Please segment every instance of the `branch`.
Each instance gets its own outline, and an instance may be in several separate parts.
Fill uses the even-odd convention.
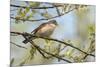
[[[16,20],[27,21],[32,21],[30,22],[36,21],[49,20],[55,18],[60,17],[76,9],[77,8],[74,8],[68,11],[63,14],[62,13],[59,17],[59,15],[49,18],[43,19],[45,18],[41,19],[32,20],[24,19],[20,19],[22,18]],[[14,17],[9,17],[12,19],[17,19]]]
[[[62,5],[58,5],[49,7],[29,7],[25,6],[15,5],[12,4],[9,6],[14,7],[22,8],[26,9],[24,8],[36,9],[49,9],[57,7],[62,7]]]
[[[46,57],[43,52],[42,52],[36,47],[32,45],[35,45],[35,43],[30,40],[24,35],[22,35],[23,37],[31,43],[33,48],[35,47],[40,54],[45,58],[46,58]]]
[[[17,43],[11,42],[9,42],[16,46],[22,48],[26,49],[28,48],[15,44]]]
[[[58,14],[58,16],[60,16],[60,12],[58,8],[56,7],[55,7]]]
[[[65,46],[59,51],[63,51],[67,46]]]
[[[13,67],[13,64],[15,60],[13,57],[10,62],[10,67]]]
[[[91,48],[92,44],[96,41],[94,40],[92,40],[90,44],[90,47],[89,47],[87,52],[89,53],[93,53],[95,50],[95,48],[94,50],[92,46]],[[88,55],[86,55],[82,58],[85,59],[86,59]],[[89,50],[90,50],[90,51],[89,52]]]
[[[39,54],[43,54],[41,55],[45,58],[47,57],[40,51],[42,51],[50,55],[59,59],[67,62],[72,63],[71,61],[64,59],[56,55],[52,54],[48,52],[36,45],[35,44],[32,40],[29,40],[29,39],[25,37],[25,33],[13,32],[11,33],[18,33],[16,34],[21,35],[31,43],[33,47],[34,47],[41,53]]]
[[[55,7],[57,5],[51,4],[56,8],[56,13],[57,11],[58,16],[60,16],[60,12],[58,8],[59,7]]]
[[[15,34],[22,35],[31,36],[32,37],[45,39],[55,41],[63,44],[67,46],[69,46],[87,55],[89,55],[95,57],[95,55],[91,54],[89,54],[86,52],[72,45],[62,41],[55,39],[48,38],[35,36],[32,34],[26,33],[14,32],[10,32]],[[30,40],[30,39],[29,38],[29,40]]]
[[[48,54],[49,55],[50,55],[59,59],[67,62],[72,63],[71,61],[64,59],[58,56],[48,52],[36,45],[35,45],[33,41],[30,41],[30,43],[31,43],[33,47],[37,48],[37,49],[42,51]]]

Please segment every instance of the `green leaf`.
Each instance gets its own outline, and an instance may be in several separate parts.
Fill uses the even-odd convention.
[[[68,5],[65,4],[63,7],[63,10],[65,13],[68,8]]]
[[[19,16],[22,12],[22,8],[19,8],[17,13],[18,13]]]
[[[25,10],[25,13],[28,13],[30,9],[28,6]]]
[[[23,10],[21,9],[18,10],[18,16],[16,17],[20,18],[24,18],[29,11],[31,9],[28,7]]]
[[[71,58],[72,52],[73,54],[74,49],[71,49],[67,51],[65,55],[70,58]]]
[[[48,45],[50,42],[50,40],[45,39],[45,41]]]
[[[35,14],[37,12],[33,9],[32,8],[32,13]]]
[[[42,13],[41,15],[46,18],[51,18],[51,15],[48,13]]]
[[[41,4],[38,2],[30,2],[29,5],[30,3],[30,7],[37,7]]]
[[[36,48],[35,48],[31,46],[30,55],[30,59],[31,61],[34,57],[34,53],[36,52]]]
[[[95,32],[95,25],[93,24],[89,24],[88,27],[88,31],[91,33]]]
[[[34,19],[33,17],[35,13],[31,12],[33,13],[30,13],[30,15],[26,17],[27,20],[31,18]]]
[[[25,18],[28,20],[32,17],[32,15],[31,17],[30,15]]]
[[[24,18],[26,14],[25,13],[21,13],[21,18]]]

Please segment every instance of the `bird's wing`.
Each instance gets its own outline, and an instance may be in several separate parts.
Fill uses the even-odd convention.
[[[42,24],[37,28],[30,33],[33,33],[34,31],[34,34],[40,29],[46,25],[48,23],[44,23]]]

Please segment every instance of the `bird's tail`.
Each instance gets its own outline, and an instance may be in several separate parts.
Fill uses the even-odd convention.
[[[29,36],[27,37],[26,38],[23,42],[25,44],[26,44],[32,40],[36,38]]]

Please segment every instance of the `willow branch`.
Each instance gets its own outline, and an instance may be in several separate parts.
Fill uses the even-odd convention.
[[[63,51],[67,46],[65,46],[59,51]]]
[[[13,57],[10,62],[10,67],[13,67],[13,64],[15,60]]]
[[[59,7],[55,7],[57,5],[51,4],[56,8],[56,13],[57,11],[58,16],[60,16],[60,12],[58,8]]]
[[[58,56],[48,52],[36,45],[35,45],[33,41],[30,41],[31,44],[36,48],[41,51],[42,51],[47,54],[57,58],[61,60],[65,61],[69,63],[73,63],[72,62],[66,59],[64,59]]]
[[[58,14],[58,16],[60,16],[60,12],[58,8],[56,7],[55,7]]]
[[[64,15],[76,9],[77,8],[74,8],[64,13],[59,16],[59,15],[49,18],[45,18],[33,20],[23,19],[19,18],[21,19],[18,19],[16,20],[27,21],[32,21],[30,22],[37,21],[48,20],[52,19],[63,16]],[[15,17],[9,17],[12,19],[17,19]]]
[[[91,46],[95,41],[96,40],[92,40],[90,44],[90,46],[87,52],[90,53],[92,53],[96,50],[94,49],[92,50]],[[88,55],[86,55],[82,58],[85,59],[86,59]],[[90,51],[89,52],[89,50],[90,50]]]
[[[22,8],[26,9],[24,8],[36,9],[49,9],[57,7],[62,7],[62,5],[59,5],[47,7],[29,7],[25,6],[15,5],[12,4],[9,6],[13,7]]]
[[[32,37],[45,39],[48,40],[50,40],[61,43],[67,46],[69,46],[87,55],[89,55],[95,57],[95,55],[91,54],[88,53],[76,47],[71,44],[69,44],[65,42],[55,39],[48,38],[35,36],[32,34],[26,33],[14,32],[10,32],[12,33],[20,35],[26,35],[27,36],[28,35]]]
[[[15,44],[17,43],[11,42],[10,43],[18,47],[26,49],[28,48]]]

